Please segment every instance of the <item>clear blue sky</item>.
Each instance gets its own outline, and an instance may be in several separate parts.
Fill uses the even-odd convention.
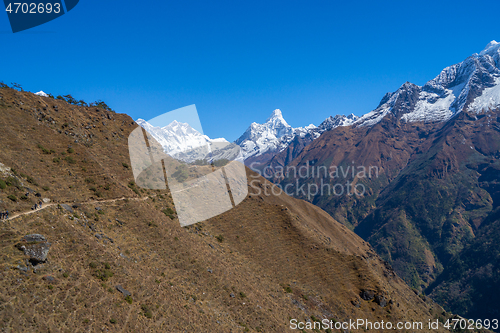
[[[114,1],[80,0],[79,4],[67,14],[53,21],[25,32],[11,34],[6,13],[0,15],[0,36],[2,43],[0,79],[7,83],[18,82],[27,90],[34,92],[40,90],[54,94],[72,94],[75,98],[90,101],[102,99],[118,112],[126,113],[135,118],[152,118],[162,113],[195,103],[206,135],[234,140],[254,121],[263,122],[275,108],[280,108],[291,126],[317,125],[329,115],[353,113],[360,115],[375,108],[386,91],[395,91],[405,80],[421,85],[439,73],[442,68],[461,61],[473,53],[481,51],[490,40],[500,40],[499,17],[500,1],[356,1],[352,3],[331,1]]]

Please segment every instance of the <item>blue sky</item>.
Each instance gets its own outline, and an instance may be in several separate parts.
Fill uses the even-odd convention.
[[[285,118],[292,126],[317,125],[329,115],[354,113],[360,115],[374,109],[386,92],[395,90],[406,81],[421,85],[438,74],[440,70],[482,50],[490,40],[500,40],[499,21],[500,1],[359,1],[350,3],[330,1],[112,1],[82,0],[73,10],[54,21],[24,32],[12,34],[6,13],[0,15],[0,34],[2,49],[0,79],[6,83],[18,82],[27,90],[35,92],[41,90],[54,94],[71,94],[76,98],[90,102],[100,98],[117,111],[138,118],[148,119],[168,111],[195,104],[205,133],[211,137],[224,137],[234,141],[253,121],[262,122],[277,108],[281,109]]]

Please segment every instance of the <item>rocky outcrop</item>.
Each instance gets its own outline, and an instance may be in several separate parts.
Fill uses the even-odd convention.
[[[20,243],[16,244],[16,246],[18,249],[23,251],[25,255],[29,256],[30,262],[34,265],[46,261],[50,248],[51,244],[45,239],[45,237],[39,234],[31,234],[23,237]]]

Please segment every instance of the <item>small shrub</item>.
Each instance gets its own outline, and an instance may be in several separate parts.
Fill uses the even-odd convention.
[[[128,294],[125,298],[125,301],[130,304],[132,304],[133,300],[131,296],[129,295]]]
[[[89,265],[91,268],[96,268],[97,267],[97,263],[95,262],[90,262]]]
[[[51,189],[47,186],[42,186],[42,188],[44,191],[48,191]]]
[[[111,318],[110,321],[111,324],[113,324],[117,323],[117,320],[113,318]]]
[[[85,319],[84,318],[83,323],[88,324],[89,323],[89,319]]]
[[[24,195],[20,196],[20,199],[23,200],[29,200],[27,199],[29,198]]]
[[[6,179],[6,185],[9,186],[16,186],[16,187],[20,186],[20,183],[18,179],[10,176]]]
[[[53,285],[48,285],[48,289],[52,290],[54,288]]]
[[[110,269],[111,267],[112,266],[108,263],[105,263],[104,265],[105,269]]]
[[[90,178],[86,178],[85,181],[87,183],[91,184],[95,184],[95,183],[94,179],[89,177]]]
[[[107,281],[109,278],[113,277],[114,273],[111,271],[107,269],[103,269],[105,270],[99,270],[95,272],[95,276],[99,279],[103,281]]]
[[[74,149],[72,148],[68,148],[67,151],[69,153],[74,153]]]
[[[107,183],[104,187],[105,190],[110,190],[110,185],[108,184]]]
[[[222,242],[223,242],[224,238],[223,235],[219,235],[215,237],[217,240],[217,241]]]
[[[290,293],[292,293],[292,288],[291,290],[290,286],[285,286],[283,287],[285,291],[285,292]]]
[[[247,295],[243,292],[241,292],[239,293],[241,298],[245,298],[246,296]]]
[[[69,275],[66,271],[64,274],[63,272],[63,277],[66,278],[70,277],[69,276]]]
[[[8,195],[8,197],[7,198],[15,202],[17,202],[17,197],[14,195]]]
[[[67,156],[65,159],[68,163],[73,164],[77,162],[71,157],[71,156]]]
[[[163,213],[171,219],[173,220],[175,216],[174,217],[174,212],[170,207],[166,207],[168,208],[162,210]]]
[[[55,152],[54,150],[49,150],[45,148],[39,144],[38,143],[38,148],[40,148],[42,150],[43,154],[51,154]]]
[[[0,189],[4,189],[8,186],[7,185],[5,181],[0,179]]]
[[[141,306],[141,307],[144,313],[144,317],[145,316],[148,318],[152,318],[153,316],[152,312],[151,311],[148,306],[144,305]]]
[[[28,176],[27,179],[28,182],[32,184],[37,186],[37,184],[35,180],[30,176]]]
[[[129,165],[126,163],[122,163],[122,166],[127,169],[129,169]]]
[[[53,162],[55,163],[59,163],[60,162],[60,158],[59,157],[55,157],[54,159],[53,157]]]

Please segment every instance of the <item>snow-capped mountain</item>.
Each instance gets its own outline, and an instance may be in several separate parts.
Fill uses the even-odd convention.
[[[211,139],[207,136],[202,134],[196,130],[192,128],[189,124],[175,121],[164,127],[157,127],[150,124],[146,121],[142,119],[139,119],[135,122],[142,127],[162,146],[164,151],[171,156],[174,156],[187,162],[191,162],[197,159],[203,159],[207,157],[205,148],[222,143],[228,143],[228,141],[223,138]],[[203,149],[198,148],[203,147]]]
[[[337,127],[342,126],[348,126],[354,123],[359,117],[351,113],[351,114],[347,116],[343,115],[337,115],[333,117],[331,116],[329,117],[320,124],[317,128],[321,133],[327,130],[330,130]]]
[[[396,91],[385,95],[376,109],[362,116],[356,123],[361,126],[372,126],[388,114],[393,114],[404,121],[412,122],[416,121],[433,122],[447,120],[463,110],[475,112],[480,112],[500,106],[500,43],[492,40],[480,54],[474,54],[462,62],[446,68],[435,78],[429,81],[423,87],[407,82]]]
[[[303,137],[310,135],[312,140],[320,136],[324,131],[332,129],[339,126],[348,126],[359,118],[352,114],[348,116],[343,115],[331,116],[324,121],[317,127],[313,124],[303,127],[293,128],[283,118],[281,110],[276,108],[264,124],[252,123],[242,136],[235,141],[242,149],[244,159],[255,157],[268,153],[274,154],[282,151],[287,148],[290,143],[297,137]]]
[[[34,94],[40,96],[45,97],[49,97],[49,95],[42,91],[40,91],[36,93]]]

